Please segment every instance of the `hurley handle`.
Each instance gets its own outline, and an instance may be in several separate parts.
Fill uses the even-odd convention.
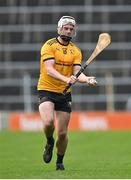
[[[77,73],[75,76],[77,79],[81,73],[86,69],[87,65],[86,63],[82,68],[81,66],[81,68]],[[63,92],[64,96],[68,90],[73,84],[71,83],[69,83],[64,90]]]

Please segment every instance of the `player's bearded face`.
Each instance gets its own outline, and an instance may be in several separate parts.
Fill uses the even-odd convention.
[[[61,27],[59,32],[61,33],[59,33],[61,38],[62,39],[67,42],[69,42],[72,38],[74,36],[75,28],[73,25],[69,24],[67,25],[65,25]]]

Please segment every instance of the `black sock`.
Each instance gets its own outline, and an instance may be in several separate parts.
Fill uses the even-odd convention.
[[[64,155],[61,155],[57,154],[57,159],[56,163],[59,164],[59,163],[63,163],[63,161]]]
[[[47,143],[50,144],[54,144],[54,140],[53,136],[49,136],[51,137],[47,137]]]

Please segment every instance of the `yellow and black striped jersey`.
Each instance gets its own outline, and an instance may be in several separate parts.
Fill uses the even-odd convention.
[[[55,92],[62,93],[66,86],[66,83],[62,81],[52,77],[51,76],[47,74],[44,62],[45,61],[52,59],[54,59],[54,68],[60,73],[65,76],[70,77],[73,73],[73,66],[76,65],[81,65],[82,57],[82,56],[81,52],[79,48],[77,48],[75,44],[71,42],[67,45],[64,45],[59,42],[57,38],[54,38],[49,40],[42,46],[41,50],[40,69],[40,75],[37,88],[39,90],[45,90]]]

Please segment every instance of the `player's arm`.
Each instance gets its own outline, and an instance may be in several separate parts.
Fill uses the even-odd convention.
[[[83,73],[81,73],[77,80],[82,83],[87,83],[87,84],[95,86],[97,83],[96,78],[93,76],[87,76]],[[74,75],[80,70],[81,66],[77,65],[75,65],[73,69],[73,73]]]
[[[50,59],[46,61],[44,61],[46,70],[48,75],[50,75],[52,77],[62,81],[68,84],[69,83],[74,83],[75,80],[76,82],[76,78],[74,76],[68,77],[67,77],[59,73],[54,67],[54,61],[55,63],[54,59]]]

